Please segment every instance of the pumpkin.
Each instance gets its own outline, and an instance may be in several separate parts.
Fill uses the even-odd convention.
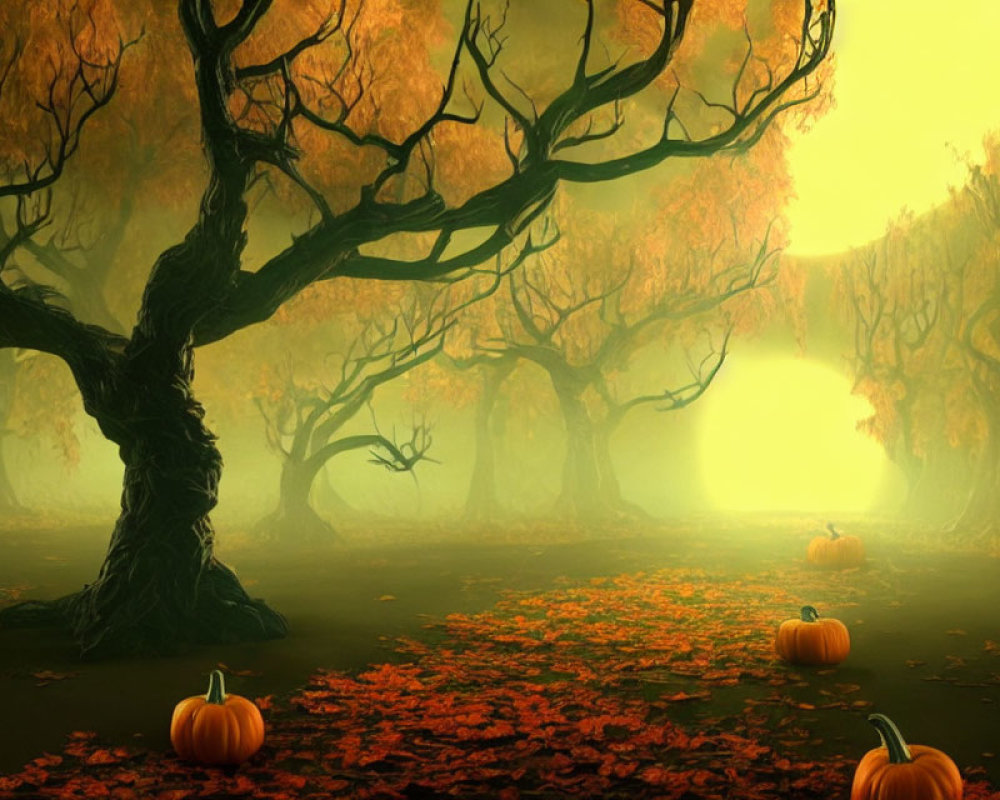
[[[792,619],[782,622],[778,630],[775,642],[775,650],[781,658],[793,664],[808,665],[833,665],[841,663],[848,656],[850,649],[850,639],[848,630],[841,621],[831,618],[820,619],[817,610],[812,606],[802,606],[799,619]]]
[[[857,536],[847,535],[841,535],[834,527],[832,523],[828,523],[826,527],[831,536],[818,536],[811,541],[807,550],[807,561],[818,566],[833,568],[842,568],[858,566],[865,562],[865,554],[863,544]]]
[[[214,670],[211,675],[207,694],[189,697],[180,701],[174,709],[170,729],[171,744],[182,759],[209,765],[235,765],[247,760],[261,748],[264,738],[264,723],[258,707],[245,697],[226,693],[222,671]]]
[[[859,763],[854,776],[850,800],[961,800],[963,793],[962,778],[955,764],[945,753],[932,747],[920,745],[907,745],[894,723],[883,714],[872,714],[867,719],[879,732],[883,745],[866,753]]]

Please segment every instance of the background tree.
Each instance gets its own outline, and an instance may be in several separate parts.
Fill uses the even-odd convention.
[[[965,364],[959,341],[963,324],[962,313],[951,305],[950,296],[970,255],[957,228],[955,210],[945,209],[921,221],[907,215],[890,225],[881,241],[858,252],[838,269],[835,291],[838,301],[853,329],[853,348],[850,356],[855,392],[871,402],[873,413],[858,426],[882,444],[888,456],[898,465],[908,485],[903,510],[908,514],[941,520],[956,512],[954,500],[949,503],[946,496],[969,475],[961,467],[956,440],[948,434],[949,417],[954,413],[954,385],[965,383]]]
[[[197,215],[183,239],[159,253],[144,288],[136,324],[127,337],[80,320],[30,286],[17,288],[0,281],[0,346],[43,350],[66,361],[82,394],[84,408],[117,446],[125,467],[122,508],[100,576],[81,591],[58,601],[9,607],[2,612],[2,622],[67,621],[84,653],[161,652],[182,643],[281,636],[286,621],[262,602],[248,597],[233,572],[215,558],[209,513],[216,503],[222,461],[191,390],[195,349],[270,317],[285,302],[314,281],[349,277],[417,280],[457,277],[518,241],[547,207],[559,183],[611,180],[655,166],[666,159],[745,149],[759,139],[776,113],[807,98],[798,87],[826,56],[833,25],[833,7],[817,10],[805,0],[802,27],[788,60],[767,70],[762,84],[741,72],[715,132],[687,131],[673,102],[667,106],[658,131],[645,146],[597,161],[572,159],[574,151],[592,140],[585,123],[597,111],[633,99],[667,70],[689,24],[690,0],[646,4],[659,37],[654,49],[627,63],[597,64],[595,5],[587,2],[579,25],[584,32],[564,86],[544,104],[530,102],[530,88],[510,89],[495,78],[508,62],[500,19],[475,2],[468,5],[437,101],[401,111],[394,129],[381,117],[369,128],[352,113],[378,100],[375,85],[406,86],[415,69],[402,58],[378,62],[376,51],[355,48],[353,19],[363,19],[386,37],[385,22],[340,5],[310,33],[288,37],[266,0],[245,0],[226,12],[203,0],[179,0],[179,21],[191,56],[207,175]],[[96,6],[87,15],[96,21],[83,32],[70,28],[48,86],[50,133],[24,158],[5,143],[2,160],[9,165],[0,198],[19,198],[44,190],[57,180],[89,120],[115,93],[125,48],[112,16]],[[434,164],[443,155],[433,137],[439,125],[481,125],[486,102],[507,119],[510,173],[453,205],[433,188]],[[246,270],[248,193],[262,170],[301,192],[315,210],[289,245]],[[371,158],[349,163],[355,193],[338,192],[333,203],[306,155],[312,136],[323,133],[343,149],[362,151]],[[379,252],[378,241],[402,233],[433,233],[434,243],[421,259],[401,261]],[[20,77],[27,60],[15,52],[5,76]],[[15,119],[22,109],[9,107],[5,80],[0,116]],[[457,103],[454,89],[468,81],[472,104]]]
[[[953,519],[955,528],[967,533],[989,531],[994,527],[997,471],[1000,463],[1000,414],[996,398],[1000,385],[997,312],[1000,275],[996,237],[1000,196],[995,169],[997,150],[995,137],[986,137],[987,162],[970,166],[969,181],[941,208],[919,221],[908,217],[891,226],[883,240],[844,265],[839,274],[839,298],[854,329],[853,368],[856,390],[872,403],[873,413],[861,426],[882,443],[906,476],[909,490],[905,508],[909,512],[938,520]]]
[[[960,263],[950,273],[949,303],[963,321],[960,334],[960,342],[965,362],[968,388],[963,399],[951,393],[954,402],[953,435],[959,431],[975,442],[975,465],[970,492],[957,523],[958,527],[995,534],[997,530],[998,494],[1000,487],[1000,173],[1000,135],[995,133],[985,137],[986,162],[982,165],[971,165],[968,183],[955,199],[957,206],[978,223],[979,235],[971,259]],[[976,410],[970,414],[968,398],[975,398]]]
[[[262,384],[254,399],[265,421],[268,444],[281,455],[282,463],[278,508],[261,522],[258,529],[268,538],[293,538],[301,541],[335,539],[335,528],[315,513],[308,499],[319,472],[337,455],[359,449],[371,450],[374,462],[396,472],[409,472],[425,457],[432,440],[425,425],[415,425],[410,438],[404,442],[382,434],[372,419],[373,432],[346,435],[342,432],[364,408],[370,408],[377,389],[430,361],[441,352],[448,324],[445,312],[432,303],[422,308],[418,298],[412,297],[398,306],[395,316],[365,317],[354,312],[355,321],[348,321],[345,312],[335,318],[347,335],[342,350],[327,352],[320,380],[297,379],[290,358],[276,370],[267,368],[262,374]]]
[[[494,443],[497,435],[492,423],[503,386],[518,365],[518,356],[514,353],[480,353],[452,359],[453,366],[460,370],[476,369],[479,386],[474,413],[474,437],[473,450],[474,458],[463,513],[466,520],[483,521],[497,520],[507,515],[499,500],[497,489],[497,455]]]
[[[635,510],[623,500],[611,457],[610,438],[627,413],[644,405],[672,411],[690,404],[705,391],[724,360],[731,326],[725,318],[709,314],[737,295],[772,283],[776,274],[767,241],[759,242],[743,264],[732,263],[733,249],[717,242],[714,255],[682,251],[670,237],[660,239],[662,255],[674,262],[660,273],[672,275],[670,288],[657,284],[652,268],[644,270],[635,262],[656,257],[646,239],[629,251],[618,244],[629,240],[629,228],[587,215],[572,222],[592,232],[588,238],[568,236],[542,259],[509,277],[510,313],[503,343],[483,344],[484,349],[532,362],[545,371],[557,398],[567,438],[559,510],[588,520]],[[649,388],[622,392],[622,376],[639,355],[658,350],[667,361],[678,342],[688,363],[687,376],[670,388],[650,393]]]
[[[561,242],[508,278],[508,291],[470,309],[462,327],[478,345],[458,363],[482,369],[485,378],[477,415],[477,455],[466,513],[473,513],[478,502],[495,508],[494,468],[487,416],[499,396],[499,387],[520,361],[533,363],[547,374],[558,401],[567,438],[562,495],[557,508],[583,518],[641,512],[623,499],[611,456],[611,437],[629,412],[646,405],[669,411],[685,407],[702,394],[721,365],[732,324],[744,335],[760,330],[780,309],[789,314],[801,306],[802,285],[792,273],[779,283],[774,251],[785,235],[775,221],[792,192],[784,157],[785,138],[773,127],[759,147],[745,156],[704,160],[675,178],[666,189],[651,189],[627,216],[587,209],[579,202],[561,204],[556,213],[566,233]],[[628,367],[644,357],[642,373],[649,372],[649,354],[657,351],[661,362],[680,361],[682,379],[673,389],[650,392],[647,380],[628,381]],[[678,380],[677,372],[660,376],[660,380]],[[771,284],[771,292],[748,294]],[[709,355],[692,356],[692,347]],[[708,330],[715,330],[715,351]]]
[[[57,454],[57,458],[68,472],[74,470],[79,464],[81,451],[75,423],[79,415],[79,400],[73,391],[72,379],[63,365],[57,360],[33,351],[8,350],[0,353],[0,459],[3,459],[4,442],[17,438],[36,450],[43,446]],[[6,473],[4,465],[0,462],[0,497],[9,497],[8,510],[24,510]]]

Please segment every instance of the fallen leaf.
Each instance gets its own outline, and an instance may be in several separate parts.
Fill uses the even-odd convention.
[[[234,669],[219,661],[217,668],[222,671],[234,676],[247,677],[245,676],[254,677],[260,677],[264,674],[261,672],[248,669]]]
[[[62,673],[49,670],[30,673],[31,677],[38,679],[36,686],[44,686],[56,681],[67,680],[78,676],[79,673],[73,672]]]

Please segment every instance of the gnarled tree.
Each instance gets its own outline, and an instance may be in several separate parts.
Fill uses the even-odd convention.
[[[390,319],[360,320],[362,327],[347,345],[346,352],[327,354],[340,364],[333,372],[333,380],[298,380],[289,361],[266,384],[268,391],[257,393],[254,399],[265,421],[268,443],[282,458],[278,508],[259,523],[258,530],[264,538],[303,541],[336,539],[335,528],[316,514],[308,499],[320,471],[337,455],[360,449],[372,450],[373,461],[395,472],[409,472],[426,457],[431,441],[428,427],[417,424],[406,442],[385,435],[373,424],[374,431],[344,435],[343,431],[372,401],[377,389],[430,361],[441,352],[448,323],[445,312],[433,307],[423,308],[415,301],[398,308],[399,314]],[[345,320],[345,327],[351,331],[358,327]]]
[[[226,641],[283,636],[288,626],[280,614],[247,595],[234,573],[215,558],[209,514],[216,502],[222,461],[191,389],[195,349],[269,317],[311,282],[345,277],[413,280],[454,279],[522,238],[549,204],[560,182],[602,182],[649,169],[671,158],[692,158],[752,146],[779,112],[810,97],[800,86],[822,62],[829,48],[834,19],[833,1],[819,7],[803,0],[803,17],[783,63],[740,71],[712,129],[684,127],[674,93],[653,136],[611,157],[587,161],[586,144],[615,134],[619,127],[589,129],[586,122],[605,108],[622,107],[666,73],[691,21],[692,0],[640,0],[655,44],[631,62],[598,63],[596,2],[586,2],[579,15],[582,38],[563,85],[541,102],[531,101],[531,86],[509,87],[498,67],[505,41],[499,16],[474,0],[468,3],[439,96],[411,127],[402,112],[397,124],[363,128],[355,123],[392,67],[403,77],[413,65],[378,62],[353,39],[365,11],[336,5],[325,22],[296,41],[277,29],[270,0],[242,0],[225,19],[211,0],[179,0],[180,28],[191,56],[207,176],[198,212],[184,238],[158,255],[146,283],[134,328],[125,336],[82,322],[31,286],[0,285],[0,347],[33,348],[66,361],[82,395],[84,408],[118,447],[125,469],[121,514],[98,578],[79,592],[54,602],[12,606],[0,615],[2,623],[66,621],[85,655],[168,651],[185,642]],[[8,167],[0,200],[21,198],[50,187],[116,90],[124,44],[96,35],[101,26],[114,26],[96,9],[86,35],[71,31],[47,98],[52,138],[25,157],[10,141],[3,141],[3,157]],[[434,188],[435,140],[439,128],[485,124],[486,110],[506,120],[510,173],[451,203]],[[315,212],[291,243],[252,270],[244,264],[249,208],[246,193],[262,170],[300,190]],[[352,162],[353,189],[330,199],[302,155],[321,133],[333,138],[339,154],[356,149],[372,157]],[[424,257],[404,261],[382,255],[375,244],[386,237],[409,233],[432,234]],[[6,56],[1,114],[11,78],[18,80],[25,65],[16,50]],[[455,98],[464,83],[472,101]]]
[[[588,244],[580,237],[565,237],[564,244],[509,277],[509,312],[501,323],[502,337],[492,342],[480,342],[479,349],[501,361],[520,360],[533,363],[546,373],[557,399],[566,435],[561,494],[556,506],[559,512],[587,520],[641,511],[623,499],[609,447],[612,435],[630,411],[647,406],[663,411],[682,409],[704,394],[724,361],[732,326],[726,306],[741,296],[772,284],[777,276],[774,257],[766,239],[748,252],[744,263],[728,263],[734,248],[717,244],[713,253],[681,252],[667,244],[663,256],[672,260],[663,270],[671,286],[656,286],[636,264],[637,256],[619,244],[628,239],[628,225],[604,226],[592,214],[576,222],[595,236]],[[662,360],[679,342],[687,360],[687,374],[678,380],[674,370],[666,379],[674,383],[673,387],[651,392],[646,381],[632,381],[633,387],[624,387],[621,377],[640,354],[656,353]],[[645,240],[634,249],[653,250]]]

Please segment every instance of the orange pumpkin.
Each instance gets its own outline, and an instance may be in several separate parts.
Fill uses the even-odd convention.
[[[226,695],[223,676],[219,670],[213,670],[207,694],[189,697],[179,702],[174,709],[170,730],[171,743],[179,756],[184,759],[208,765],[235,765],[247,760],[261,748],[264,738],[264,723],[259,710],[253,702],[239,695]]]
[[[932,747],[919,745],[907,745],[894,723],[883,714],[872,714],[867,719],[879,732],[883,745],[866,753],[859,763],[855,773],[851,793],[851,800],[961,800],[963,793],[962,778],[955,764],[945,753]]]
[[[818,536],[811,541],[807,550],[807,561],[818,566],[832,568],[844,568],[858,566],[865,562],[865,553],[863,544],[858,537],[849,535],[845,536],[836,531],[832,523],[828,523],[826,527],[830,533],[830,537]]]
[[[802,606],[800,618],[787,620],[780,624],[775,641],[775,650],[781,658],[791,663],[805,665],[832,665],[841,663],[848,656],[850,649],[850,640],[849,633],[845,625],[837,619],[829,618],[820,619],[817,610],[812,606]]]

